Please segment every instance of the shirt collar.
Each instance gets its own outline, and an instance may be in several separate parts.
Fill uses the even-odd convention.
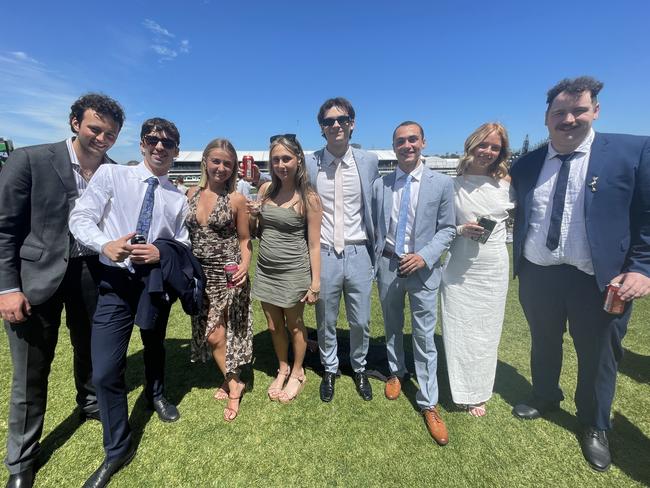
[[[586,154],[589,152],[595,136],[595,132],[592,128],[588,134],[578,147],[573,152],[578,153]],[[555,157],[560,153],[553,147],[552,143],[549,143],[548,148],[548,154],[547,159],[551,159]]]
[[[334,163],[337,158],[330,153],[326,146],[324,150],[323,161],[323,166],[327,167],[328,166]],[[346,152],[342,158],[340,158],[343,163],[347,166],[351,166],[354,161],[352,150],[351,146],[349,146]]]
[[[163,185],[168,182],[168,175],[166,174],[162,176],[155,176],[147,167],[144,163],[143,161],[133,168],[136,174],[141,181],[145,181],[152,176],[156,177],[161,185]]]
[[[399,165],[396,169],[396,181],[402,178],[405,178],[407,174],[411,175],[413,181],[420,182],[424,169],[424,160],[420,159],[418,166],[410,173],[406,173],[399,168]]]
[[[71,137],[65,140],[66,144],[69,154],[70,160],[72,165],[79,166],[80,168],[80,164],[78,158],[74,149],[73,143],[76,137]],[[108,157],[105,154],[100,164],[108,163]]]

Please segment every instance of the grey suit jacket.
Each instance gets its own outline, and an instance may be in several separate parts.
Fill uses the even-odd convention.
[[[424,259],[426,266],[416,271],[423,283],[430,288],[437,288],[441,274],[433,272],[440,267],[442,254],[448,249],[455,235],[454,188],[452,178],[424,167],[420,185],[414,223],[414,252]],[[375,252],[376,260],[380,257],[384,249],[390,222],[396,176],[396,170],[375,181],[372,194],[372,207],[373,224],[375,232]]]
[[[378,159],[376,155],[359,149],[351,148],[359,174],[362,195],[363,207],[363,219],[366,230],[368,251],[374,266],[374,232],[372,223],[371,206],[371,202],[372,186],[374,181],[379,178],[378,167]],[[318,191],[317,182],[317,178],[324,152],[324,148],[306,156],[306,167],[309,180],[311,185]]]
[[[68,216],[78,195],[76,183],[66,143],[62,142],[15,149],[8,159],[0,175],[0,290],[20,288],[32,305],[42,304],[54,294],[62,281],[67,268],[70,240],[68,228]]]

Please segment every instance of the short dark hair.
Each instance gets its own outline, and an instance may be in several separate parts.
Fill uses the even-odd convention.
[[[140,139],[142,140],[144,136],[152,132],[164,132],[180,146],[180,135],[178,130],[174,123],[162,118],[155,117],[147,120],[142,124]]]
[[[119,127],[120,130],[124,124],[125,116],[123,109],[119,103],[113,99],[105,95],[97,93],[88,93],[83,95],[72,104],[69,119],[70,126],[73,133],[77,133],[72,124],[74,118],[79,124],[83,119],[84,114],[87,109],[91,109],[103,116],[109,115]]]
[[[396,132],[400,127],[409,126],[413,125],[418,127],[419,131],[420,131],[421,137],[424,141],[424,132],[422,126],[418,123],[417,122],[408,120],[401,123],[394,129],[392,137],[394,140]]]
[[[325,112],[334,107],[337,107],[345,111],[352,121],[355,119],[355,111],[351,103],[346,99],[342,97],[334,97],[336,98],[331,98],[325,101],[321,106],[318,113],[317,118],[319,125],[322,125],[323,121],[325,117]]]
[[[586,91],[590,91],[591,98],[593,103],[597,103],[597,96],[603,87],[603,83],[590,76],[583,76],[573,79],[565,78],[559,82],[548,91],[546,103],[549,107],[555,98],[562,92],[577,96]]]

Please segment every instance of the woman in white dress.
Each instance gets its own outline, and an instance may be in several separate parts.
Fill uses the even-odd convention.
[[[441,290],[442,330],[453,402],[477,418],[486,414],[486,403],[492,395],[497,361],[497,352],[501,334],[509,275],[509,258],[506,246],[506,222],[509,210],[514,207],[514,196],[511,191],[506,163],[510,155],[508,137],[505,128],[497,123],[486,123],[474,131],[465,142],[463,157],[459,161],[455,182],[455,204],[457,235],[452,244],[442,277]],[[484,226],[477,225],[480,218],[486,218],[496,223],[491,233],[487,230],[489,222],[482,221]]]

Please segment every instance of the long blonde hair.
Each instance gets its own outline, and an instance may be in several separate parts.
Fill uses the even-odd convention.
[[[460,159],[456,169],[457,175],[461,175],[465,173],[474,160],[473,152],[481,142],[482,142],[493,132],[497,133],[501,139],[501,150],[497,158],[488,168],[488,174],[496,179],[500,179],[508,175],[508,169],[506,164],[511,155],[507,131],[504,126],[497,122],[490,122],[482,125],[475,130],[466,140],[464,146],[464,154]]]
[[[233,171],[225,186],[228,194],[236,189],[238,173],[238,162],[237,153],[233,145],[229,140],[222,138],[216,138],[208,143],[203,152],[201,162],[201,177],[198,184],[199,188],[204,189],[207,185],[207,166],[206,161],[209,153],[215,149],[221,149],[229,153],[234,162]]]

